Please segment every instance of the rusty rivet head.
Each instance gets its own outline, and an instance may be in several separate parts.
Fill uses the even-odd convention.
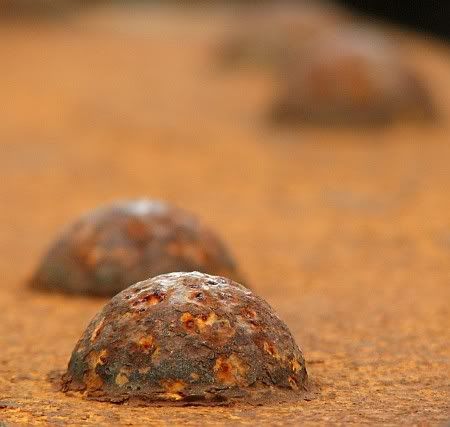
[[[229,404],[235,402],[255,404],[299,399],[306,389],[307,377],[304,358],[287,327],[276,315],[266,302],[238,283],[222,277],[193,272],[164,274],[135,284],[115,296],[91,322],[74,349],[67,370],[62,379],[63,391],[79,392],[88,399],[115,402],[128,401],[141,404]]]
[[[240,277],[233,259],[228,250],[218,237],[191,214],[163,202],[148,200],[121,201],[98,209],[83,216],[65,230],[48,251],[30,282],[33,288],[77,294],[112,296],[134,283],[160,274],[176,271],[191,271],[196,270],[212,274],[224,275],[239,280]]]
[[[272,111],[272,118],[277,121],[291,122],[298,121],[322,125],[381,125],[404,120],[432,120],[436,114],[429,92],[420,78],[403,60],[400,52],[389,39],[376,32],[358,28],[346,28],[348,29],[329,31],[314,39],[307,45],[291,52],[291,58],[286,62],[282,71],[278,97]]]

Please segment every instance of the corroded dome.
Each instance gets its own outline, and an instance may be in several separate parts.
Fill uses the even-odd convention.
[[[277,316],[266,302],[241,285],[226,278],[194,272],[165,274],[133,285],[115,296],[92,321],[75,347],[66,373],[63,377],[63,391],[79,392],[89,399],[116,402],[130,401],[145,404],[226,404],[234,402],[257,403],[287,401],[300,398],[306,386],[307,376],[304,359],[287,327]]]
[[[283,121],[300,121],[321,124],[362,124],[373,125],[405,120],[428,120],[435,115],[432,101],[425,84],[412,68],[407,65],[391,41],[379,33],[357,28],[348,28],[340,31],[330,31],[315,39],[301,49],[293,50],[280,75],[280,84],[276,102],[273,111],[274,118]]]
[[[100,208],[83,216],[65,230],[48,251],[30,282],[31,286],[35,288],[69,293],[105,296],[112,296],[134,283],[163,273],[195,270],[240,279],[235,263],[226,247],[216,235],[191,214],[163,202],[147,200],[136,200],[120,202]]]

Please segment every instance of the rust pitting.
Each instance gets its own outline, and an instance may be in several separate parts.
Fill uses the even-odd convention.
[[[214,370],[217,380],[225,384],[234,385],[246,385],[246,374],[248,370],[248,366],[237,355],[233,353],[228,357],[221,356],[217,358],[214,366]]]
[[[155,348],[154,345],[154,340],[153,336],[149,335],[148,336],[144,336],[139,339],[138,344],[143,350],[145,352],[149,352],[150,350]]]
[[[206,227],[192,214],[165,203],[149,200],[133,200],[114,203],[95,210],[83,216],[65,230],[49,249],[30,281],[30,285],[37,289],[79,294],[106,296],[114,295],[132,284],[163,273],[196,270],[214,274],[223,274],[229,277],[238,279],[240,275],[231,254],[216,234]],[[149,304],[161,302],[157,299],[150,299]]]
[[[157,292],[147,295],[144,296],[133,301],[131,305],[135,307],[139,305],[146,305],[150,306],[155,305],[161,302],[165,299],[165,293],[157,291]],[[131,298],[127,298],[125,299],[129,299]]]
[[[63,390],[82,393],[86,398],[114,402],[128,401],[149,404],[201,404],[220,405],[238,402],[257,404],[268,402],[299,400],[306,389],[307,377],[304,359],[285,324],[274,314],[266,302],[232,280],[195,272],[166,274],[139,283],[115,296],[89,325],[73,352],[67,371],[62,378]],[[133,299],[146,306],[146,312],[136,313]],[[205,294],[210,304],[198,304],[196,296]],[[257,320],[261,327],[257,330],[250,328],[248,322]],[[233,305],[222,298],[224,294],[233,298]],[[155,300],[155,295],[159,296],[156,304],[146,304]]]

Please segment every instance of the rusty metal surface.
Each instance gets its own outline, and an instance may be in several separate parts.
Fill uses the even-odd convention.
[[[67,372],[63,378],[63,391],[80,391],[85,398],[118,403],[123,401],[145,404],[177,403],[183,405],[226,405],[234,402],[259,404],[299,400],[306,389],[307,376],[304,359],[288,329],[266,302],[238,283],[222,277],[193,272],[166,274],[135,284],[114,297],[91,322],[73,351]]]
[[[64,230],[61,236],[57,238],[40,264],[30,283],[33,288],[51,291],[89,295],[112,296],[134,283],[163,273],[194,270],[221,275],[239,280],[239,276],[234,262],[228,250],[216,235],[193,215],[162,201],[138,200],[117,202],[84,215]]]
[[[225,76],[211,70],[210,44],[222,22],[216,17],[190,18],[172,11],[135,13],[123,10],[84,17],[73,23],[16,27],[0,26],[2,69],[0,92],[5,101],[0,124],[0,378],[0,422],[7,425],[96,426],[127,425],[362,425],[443,425],[449,420],[450,301],[449,272],[450,236],[449,162],[450,154],[450,55],[448,47],[431,41],[398,34],[402,50],[426,79],[442,117],[438,122],[424,126],[397,124],[383,129],[359,131],[301,128],[279,133],[265,127],[263,115],[273,98],[274,83],[253,70]],[[63,372],[78,339],[106,300],[31,291],[25,282],[64,223],[94,206],[143,195],[169,201],[199,215],[225,238],[256,293],[271,303],[304,351],[309,381],[319,392],[310,399],[292,403],[257,406],[201,407],[139,407],[126,404],[117,405],[65,395],[48,380]]]
[[[436,118],[435,105],[425,79],[403,57],[394,40],[371,23],[362,21],[355,23],[347,16],[332,8],[325,10],[319,6],[288,7],[280,4],[262,8],[252,8],[240,17],[218,45],[218,62],[230,69],[253,67],[270,71],[277,76],[277,94],[268,115],[275,121],[317,125],[374,126],[385,125],[400,121],[426,121]]]
[[[410,66],[406,65],[395,45],[383,34],[360,27],[326,31],[296,51],[280,70],[281,79],[279,99],[276,101],[273,113],[275,119],[283,121],[295,121],[329,125],[357,125],[378,126],[404,121],[426,122],[436,117],[434,103],[424,79]]]

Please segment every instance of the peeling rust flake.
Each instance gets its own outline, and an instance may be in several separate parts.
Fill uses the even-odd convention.
[[[62,391],[79,392],[86,398],[114,402],[128,402],[137,404],[200,405],[223,405],[236,403],[257,404],[292,401],[302,398],[307,386],[307,375],[304,358],[288,329],[266,302],[241,285],[229,279],[196,272],[164,274],[136,284],[116,295],[93,320],[77,344],[62,380]],[[208,304],[198,304],[195,295],[207,296]],[[146,304],[145,311],[136,310],[139,304]],[[259,326],[256,330],[251,324],[256,321]]]

